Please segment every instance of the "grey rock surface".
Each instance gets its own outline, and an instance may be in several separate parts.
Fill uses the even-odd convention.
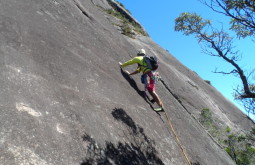
[[[0,164],[25,165],[42,165],[115,164],[149,164],[182,165],[187,163],[173,133],[167,124],[166,118],[162,115],[165,124],[143,98],[143,87],[138,76],[128,77],[118,66],[119,61],[123,62],[135,56],[137,49],[144,48],[149,54],[157,56],[161,61],[159,71],[165,83],[158,83],[156,91],[162,99],[166,108],[166,112],[170,118],[191,162],[203,165],[230,165],[234,163],[224,150],[210,137],[197,120],[202,108],[209,108],[217,119],[222,127],[228,126],[232,129],[238,131],[247,131],[255,124],[246,118],[242,112],[226,99],[215,89],[206,83],[197,75],[184,66],[177,60],[148,37],[140,35],[133,39],[121,34],[111,22],[114,18],[103,10],[111,7],[106,0],[13,0],[9,1],[0,0],[0,145]],[[126,70],[133,70],[137,66],[129,66]]]

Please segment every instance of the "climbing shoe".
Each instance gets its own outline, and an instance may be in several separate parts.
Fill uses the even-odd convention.
[[[154,111],[160,112],[158,111],[163,111],[165,110],[161,107],[157,108],[154,109]]]

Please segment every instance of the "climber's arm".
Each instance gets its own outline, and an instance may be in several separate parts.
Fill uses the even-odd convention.
[[[123,63],[119,63],[121,67],[125,67],[129,65],[135,64],[136,63],[140,63],[141,59],[137,57],[136,57],[132,59],[122,64]]]
[[[139,73],[139,71],[137,70],[131,73],[129,73],[129,75],[133,75]]]

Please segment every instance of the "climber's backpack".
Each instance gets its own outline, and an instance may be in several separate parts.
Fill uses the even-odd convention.
[[[156,56],[144,56],[144,60],[147,65],[146,67],[154,71],[155,70],[158,68],[159,62]]]

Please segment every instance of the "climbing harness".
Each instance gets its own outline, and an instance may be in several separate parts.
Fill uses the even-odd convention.
[[[152,78],[154,81],[156,83],[161,80],[161,78],[159,74],[159,72],[152,71]]]

